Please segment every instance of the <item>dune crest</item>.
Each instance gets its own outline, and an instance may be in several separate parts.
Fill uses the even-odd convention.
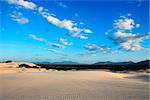
[[[18,65],[24,64],[28,65],[32,67],[33,66],[37,66],[37,65],[32,63],[26,62],[11,62],[5,63],[7,62],[1,62],[0,64],[0,68],[16,68],[20,66]]]

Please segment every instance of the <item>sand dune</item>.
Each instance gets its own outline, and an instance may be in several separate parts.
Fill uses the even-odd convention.
[[[114,73],[102,71],[69,71],[65,72],[63,71],[59,71],[57,72],[53,72],[27,73],[5,74],[1,74],[0,79],[0,94],[1,100],[147,100],[149,99],[148,92],[148,84],[150,83],[131,78],[131,79],[125,77],[129,76],[133,76],[133,74],[124,74]]]
[[[10,62],[8,63],[0,63],[0,68],[16,68],[21,64],[26,64],[30,66],[37,66],[37,65],[32,63],[26,62]]]
[[[17,73],[21,73],[25,72],[23,73],[28,72],[43,72],[47,71],[43,68],[44,69],[40,68],[41,69],[36,68],[32,68],[32,67],[32,66],[36,66],[39,67],[35,64],[26,62],[10,62],[8,63],[0,63],[0,74],[10,74]],[[31,68],[24,68],[25,69],[21,68],[18,68],[20,64],[25,64],[30,66]]]

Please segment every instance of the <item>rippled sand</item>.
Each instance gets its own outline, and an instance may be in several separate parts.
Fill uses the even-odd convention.
[[[0,100],[147,100],[149,99],[148,92],[148,82],[143,81],[132,78],[124,78],[128,76],[128,74],[121,74],[102,71],[71,71],[63,72],[65,71],[61,71],[57,72],[53,72],[27,73],[5,74],[1,74],[0,77]]]

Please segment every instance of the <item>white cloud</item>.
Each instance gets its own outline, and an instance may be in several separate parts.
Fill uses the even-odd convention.
[[[111,48],[109,48],[105,46],[101,45],[102,46],[99,46],[95,44],[88,44],[84,46],[85,48],[86,49],[90,51],[94,51],[92,52],[96,51],[94,52],[100,52],[107,53],[111,51]]]
[[[82,55],[87,56],[85,55],[90,56],[91,54],[91,56],[95,55],[94,56],[98,53],[103,53],[116,54],[120,53],[120,51],[118,50],[113,50],[112,48],[102,45],[90,44],[88,44],[83,47],[87,50],[89,51],[87,52],[79,54]]]
[[[40,12],[41,12],[45,9],[43,7],[39,7],[38,10]]]
[[[138,51],[147,49],[142,46],[142,42],[150,38],[150,34],[149,33],[147,34],[143,34],[131,33],[133,30],[133,28],[137,28],[140,27],[140,24],[136,24],[134,20],[134,19],[129,18],[130,16],[127,17],[123,16],[121,17],[117,20],[115,20],[113,28],[115,29],[112,31],[113,33],[112,37],[111,35],[110,38],[111,40],[121,48],[119,49],[122,49],[128,51]]]
[[[77,37],[84,40],[89,38],[88,37],[84,35],[80,35]]]
[[[125,17],[121,17],[120,19],[114,21],[114,28],[121,30],[124,30],[122,31],[127,30],[131,30],[135,27],[135,23],[133,19]]]
[[[81,22],[78,24],[82,25],[85,23]]]
[[[57,50],[53,49],[47,49],[47,50],[57,54],[60,54],[61,52]]]
[[[57,43],[51,43],[48,45],[58,48],[63,48],[61,49],[67,48],[65,46]]]
[[[44,18],[46,18],[48,22],[61,28],[67,29],[73,36],[78,36],[76,35],[80,34],[80,32],[88,33],[92,33],[92,31],[88,29],[83,29],[77,28],[75,22],[74,24],[72,20],[66,20],[66,19],[62,21],[57,18],[56,18],[52,16],[47,16]]]
[[[67,39],[62,38],[58,38],[58,41],[62,43],[64,45],[69,46],[73,44],[69,42],[68,43]]]
[[[20,24],[25,24],[29,22],[29,20],[27,18],[23,17],[23,16],[21,12],[13,11],[11,15],[10,16],[12,19],[13,20],[19,23]]]
[[[87,50],[94,51],[98,49],[98,46],[95,44],[89,44],[85,45],[85,47]]]
[[[119,31],[118,31],[115,33],[114,34],[112,38],[112,40],[122,48],[125,50],[130,51],[137,51],[145,49],[141,46],[141,42],[145,41],[144,40],[149,38],[150,36],[149,34],[140,34],[126,33]]]
[[[77,36],[81,33],[81,29],[76,29],[76,30],[77,31],[71,32],[68,34],[72,37],[79,37]]]
[[[46,16],[46,18],[48,22],[61,28],[67,29],[68,30],[72,33],[80,31],[80,29],[76,27],[75,28],[75,24],[72,22],[74,21],[68,20],[66,20],[66,19],[62,21],[59,20],[59,19],[52,16]]]
[[[103,34],[107,35],[113,30],[111,29],[110,29]]]
[[[27,1],[23,0],[6,0],[9,4],[13,4],[24,7],[24,8],[34,10],[36,8],[36,4],[35,4],[32,2]]]
[[[63,49],[67,47],[61,44],[50,42],[46,40],[46,41],[43,42],[50,46],[57,48],[60,48]]]
[[[74,30],[73,25],[74,25],[71,20],[65,20],[61,21],[58,19],[52,16],[46,16],[47,21],[54,25],[59,26],[57,27],[68,29],[66,30],[73,31]]]
[[[43,8],[39,7],[41,8],[38,8],[40,14],[46,19],[47,19],[48,22],[60,28],[62,28],[68,30],[70,32],[70,36],[75,37],[76,37],[82,32],[87,33],[91,33],[93,32],[89,29],[82,29],[75,26],[78,25],[71,20],[66,20],[68,19],[61,20],[57,18],[54,16],[53,16],[49,13],[43,10]]]
[[[29,34],[29,37],[34,40],[41,41],[42,42],[46,40],[44,38],[40,38],[36,36],[33,34]]]
[[[38,37],[33,34],[29,34],[29,36],[31,39],[39,41],[44,43],[50,46],[58,48],[62,48],[62,49],[66,48],[66,46],[56,43],[54,43],[50,42],[43,38]]]
[[[87,29],[82,30],[86,33],[92,33],[92,31],[88,29]]]
[[[77,37],[78,37],[79,34],[83,32],[84,33],[92,33],[92,31],[88,29],[82,28],[84,29],[79,28],[75,25],[78,25],[71,20],[66,20],[68,19],[61,20],[57,18],[56,19],[56,15],[52,14],[46,11],[48,11],[48,10],[42,7],[37,7],[37,5],[32,2],[21,0],[8,0],[6,1],[10,4],[13,4],[24,7],[24,8],[34,10],[39,12],[39,14],[40,14],[50,23],[60,28],[62,28],[68,30],[70,34],[70,36]],[[23,23],[26,23],[28,20],[24,18],[20,19],[18,20],[17,18],[17,20],[19,23],[21,19],[22,24]],[[58,2],[59,4],[60,5],[65,7],[62,2]]]
[[[52,13],[48,13],[48,9],[46,9],[41,6],[39,7],[37,8],[39,9],[37,9],[39,13],[40,14],[44,17],[51,16],[56,16],[56,15]]]
[[[140,28],[140,24],[136,24],[137,29],[139,26]]]

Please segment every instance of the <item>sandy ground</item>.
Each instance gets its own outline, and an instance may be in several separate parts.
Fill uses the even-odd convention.
[[[0,100],[149,100],[148,92],[148,88],[149,82],[142,80],[138,76],[144,75],[142,74],[138,74],[134,73],[128,74],[113,73],[104,71],[65,71],[67,72],[62,71],[54,72],[56,71],[52,71],[50,72],[28,73],[26,72],[18,73],[0,74]]]

